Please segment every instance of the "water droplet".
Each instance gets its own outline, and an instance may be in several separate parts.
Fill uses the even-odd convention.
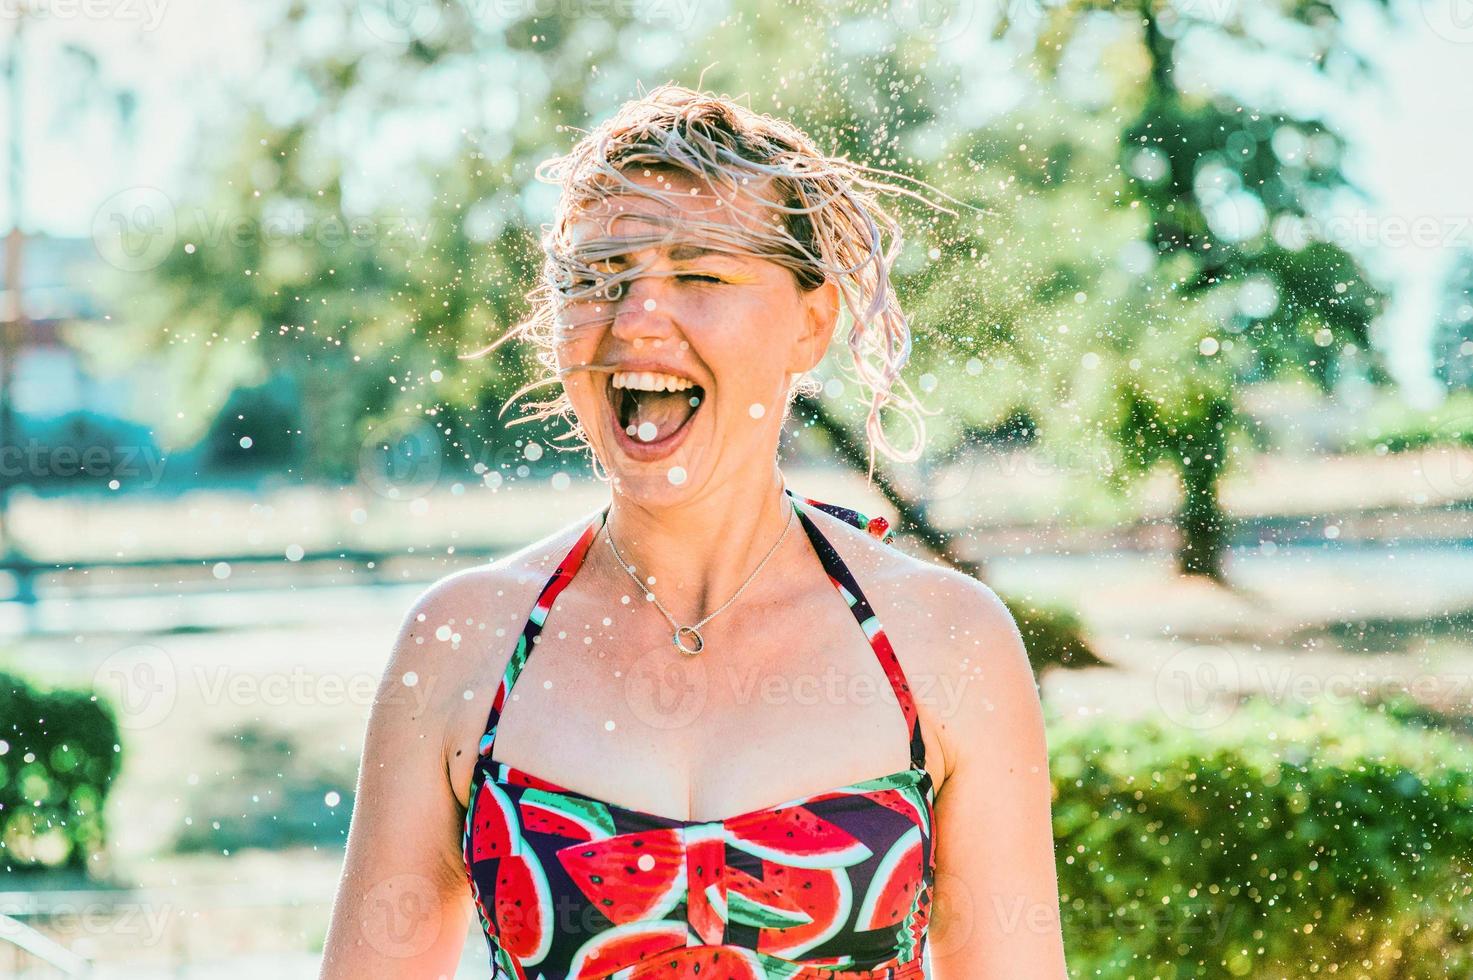
[[[611,720],[607,720],[604,724],[605,731],[610,731],[614,730],[615,726],[615,722]],[[644,870],[649,870],[649,868],[645,867]],[[650,855],[644,855],[647,857]]]
[[[212,573],[216,579],[223,580],[229,577],[231,573],[231,566],[226,562],[217,562],[212,569]]]
[[[646,421],[638,426],[637,433],[637,437],[644,442],[649,442],[654,440],[658,431],[657,427],[651,422]]]
[[[656,863],[654,856],[648,853],[644,853],[636,860],[636,864],[639,869],[646,872],[652,870]]]
[[[541,458],[543,454],[543,448],[540,444],[530,441],[524,449],[523,454],[526,459],[530,461],[535,461]]]
[[[765,414],[765,406],[760,403],[753,403],[749,408],[749,413],[753,419],[761,419]]]
[[[288,561],[295,562],[300,561],[304,556],[304,550],[302,546],[298,544],[289,544],[285,550],[285,556]]]
[[[668,472],[668,479],[674,485],[681,485],[686,481],[687,475],[685,469],[679,466],[674,466]]]
[[[339,793],[335,791],[328,791],[324,797],[324,803],[331,808],[337,807],[341,801],[341,797]]]
[[[418,682],[418,677],[417,673],[413,671],[408,671],[402,677],[402,681],[405,686],[410,687],[416,686]]]
[[[252,448],[253,442],[252,438],[248,436],[243,436],[239,441],[240,448],[247,449]]]
[[[648,299],[643,303],[643,308],[647,311],[652,311],[656,309],[657,303],[652,299]]]

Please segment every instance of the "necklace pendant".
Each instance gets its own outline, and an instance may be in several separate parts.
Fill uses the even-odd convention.
[[[673,643],[680,652],[688,656],[698,655],[704,648],[704,641],[702,636],[696,628],[691,626],[679,626],[673,635]],[[686,646],[685,637],[694,637],[695,647]]]

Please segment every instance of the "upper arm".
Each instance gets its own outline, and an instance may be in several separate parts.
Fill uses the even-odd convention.
[[[931,943],[936,980],[1007,980],[1014,977],[1059,978],[1066,975],[1051,819],[1051,786],[1041,702],[1022,637],[1007,607],[988,586],[958,574],[948,589],[948,616],[953,629],[939,669],[952,674],[957,695],[941,722],[949,769],[936,803],[936,876]]]
[[[404,617],[369,717],[345,857],[324,952],[322,978],[453,976],[469,923],[470,908],[460,846],[463,812],[446,772],[447,729],[454,715],[453,695],[464,687],[464,664],[446,655],[445,644],[432,642],[436,625],[456,618],[465,604],[465,573],[443,579],[424,593]]]

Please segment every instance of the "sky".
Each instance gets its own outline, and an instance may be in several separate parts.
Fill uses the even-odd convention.
[[[212,121],[229,119],[233,94],[263,68],[263,25],[270,22],[270,0],[213,0],[187,5],[168,0],[34,0],[44,12],[27,27],[23,80],[27,158],[24,221],[27,231],[86,237],[113,197],[138,186],[165,188],[173,198],[187,190],[200,136]],[[1377,85],[1350,92],[1322,92],[1303,85],[1305,99],[1325,102],[1325,113],[1353,143],[1346,170],[1371,200],[1346,200],[1323,218],[1336,239],[1361,254],[1372,275],[1395,287],[1395,301],[1376,329],[1393,371],[1412,401],[1431,405],[1439,392],[1428,376],[1427,334],[1456,248],[1473,248],[1473,125],[1473,0],[1398,0],[1401,15],[1392,22],[1356,5],[1346,8],[1349,40],[1377,67]],[[137,96],[136,120],[127,139],[105,93],[120,87],[132,88]],[[60,51],[71,40],[101,54],[100,72],[89,79]],[[16,0],[0,0],[0,30],[13,31]],[[1244,86],[1276,86],[1284,94],[1285,80],[1245,73]],[[10,224],[8,196],[0,195],[0,227]],[[0,132],[9,132],[8,103],[0,99]],[[1185,0],[1233,5],[1245,0]]]

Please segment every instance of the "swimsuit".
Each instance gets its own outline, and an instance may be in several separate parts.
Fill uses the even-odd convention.
[[[911,768],[721,819],[690,821],[618,806],[497,761],[491,754],[502,709],[559,593],[572,581],[608,514],[607,505],[587,527],[543,586],[497,690],[474,770],[463,836],[463,855],[470,887],[490,949],[494,980],[660,980],[691,977],[700,980],[922,980],[934,877],[932,831],[934,795],[914,700],[887,637],[853,576],[804,510],[816,507],[890,541],[886,521],[786,491],[832,584],[849,606],[886,673],[910,732]]]

